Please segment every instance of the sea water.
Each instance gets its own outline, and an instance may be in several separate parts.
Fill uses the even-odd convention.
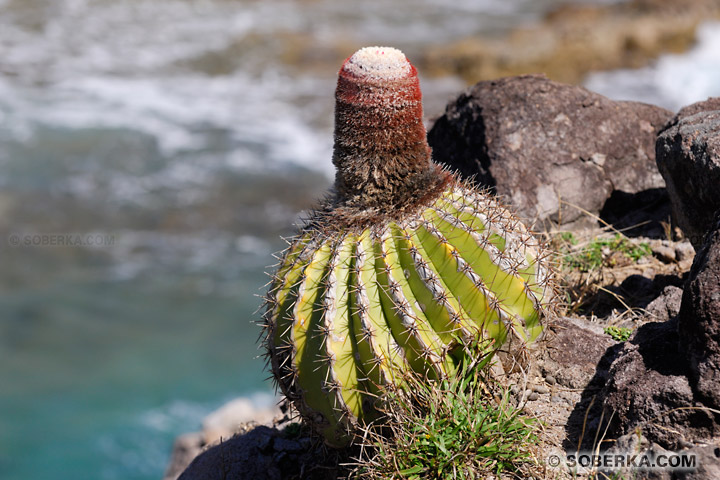
[[[332,97],[339,60],[326,63],[315,58],[338,44],[388,44],[404,49],[410,58],[427,46],[485,32],[494,32],[538,18],[555,0],[367,1],[360,10],[348,1],[111,0],[0,0],[0,479],[160,479],[176,435],[199,428],[202,417],[234,396],[246,395],[259,406],[275,401],[256,343],[264,272],[302,214],[332,181]],[[459,79],[422,80],[428,117],[439,114],[445,101],[463,87]]]

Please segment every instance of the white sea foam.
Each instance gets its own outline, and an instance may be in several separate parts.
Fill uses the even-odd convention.
[[[292,1],[247,2],[168,0],[139,0],[131,2],[59,0],[46,10],[33,3],[15,5],[0,20],[0,43],[3,47],[0,71],[12,74],[0,79],[0,116],[14,139],[21,143],[44,126],[68,130],[123,129],[138,131],[153,136],[165,156],[208,149],[213,140],[212,132],[228,131],[231,153],[225,156],[229,166],[240,168],[271,168],[291,162],[332,175],[330,118],[332,107],[333,71],[321,76],[289,76],[272,56],[279,49],[243,40],[250,37],[271,38],[276,35],[307,34],[331,42],[354,35],[359,43],[371,38],[388,43],[421,44],[438,41],[440,35],[458,39],[496,22],[498,16],[515,17],[525,10],[537,11],[556,0],[542,2],[489,0],[452,2],[398,0],[391,10],[384,1],[371,0],[351,16],[346,15],[347,6],[341,2],[322,0],[309,9]],[[239,57],[235,71],[212,77],[190,66],[198,59],[212,52],[231,62],[232,52]]]
[[[282,97],[292,79],[269,76],[257,79],[241,72],[229,76],[209,78],[195,75],[130,79],[110,76],[96,76],[62,81],[45,88],[43,92],[35,92],[31,98],[17,95],[18,91],[4,84],[2,88],[12,94],[2,101],[4,114],[11,117],[18,133],[32,129],[39,125],[49,125],[68,130],[93,129],[126,129],[144,132],[156,138],[163,153],[167,155],[185,151],[201,150],[210,146],[207,132],[213,130],[227,131],[240,146],[245,142],[258,143],[266,147],[272,161],[296,161],[310,168],[327,171],[329,167],[330,140],[323,140],[319,133],[308,125],[300,110],[292,106],[290,99]],[[327,162],[321,161],[325,155]]]
[[[0,141],[14,141],[21,144],[49,129],[63,130],[69,138],[76,132],[107,130],[137,131],[154,139],[165,159],[172,160],[173,168],[157,176],[152,173],[128,176],[121,172],[105,172],[113,184],[106,194],[129,200],[147,201],[141,195],[158,182],[206,179],[211,168],[223,167],[215,162],[182,166],[182,162],[214,149],[216,159],[225,160],[227,167],[261,171],[292,163],[331,174],[331,135],[327,126],[323,132],[312,126],[310,116],[297,106],[297,96],[306,93],[308,83],[318,84],[312,79],[289,78],[272,67],[271,58],[258,63],[258,53],[244,56],[241,68],[223,75],[209,76],[184,65],[210,52],[221,52],[250,33],[258,34],[266,30],[302,28],[286,8],[278,10],[265,2],[242,4],[215,1],[195,2],[181,1],[93,2],[63,0],[55,3],[52,12],[18,9],[0,21],[0,45],[4,45],[0,69],[13,75],[0,78],[0,118],[6,128]],[[62,183],[82,195],[92,191],[93,175],[75,171],[72,178],[55,180],[60,189]],[[39,31],[25,20],[30,15],[45,22]],[[219,135],[224,138],[224,151],[218,151],[215,143]],[[56,151],[58,157],[66,152]]]
[[[182,400],[173,400],[167,404],[147,411],[141,414],[138,420],[140,424],[157,431],[164,432],[172,432],[177,431],[178,427],[182,427],[190,429],[199,427],[203,418],[211,412],[217,406],[216,402],[210,403],[201,403]]]
[[[175,434],[186,433],[193,430],[197,431],[201,429],[202,421],[209,415],[230,402],[239,398],[249,401],[252,408],[258,411],[264,410],[272,407],[278,403],[279,398],[268,390],[266,391],[256,391],[242,396],[236,395],[228,395],[219,401],[207,402],[196,402],[178,399],[139,414],[136,422],[145,427],[158,432]]]
[[[608,72],[594,73],[587,78],[585,85],[589,89],[618,100],[635,100],[659,105],[674,111],[686,105],[714,96],[720,96],[720,22],[708,22],[698,28],[695,47],[683,54],[663,55],[649,67],[632,70],[627,69]]]

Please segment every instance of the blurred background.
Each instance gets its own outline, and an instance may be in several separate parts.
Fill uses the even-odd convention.
[[[256,344],[264,272],[300,217],[331,183],[332,113],[336,73],[343,59],[362,46],[387,45],[401,48],[420,70],[428,122],[443,113],[445,103],[475,81],[524,72],[546,72],[552,79],[581,84],[614,98],[643,100],[673,109],[720,93],[720,27],[716,0],[568,1],[550,0],[369,0],[361,3],[335,0],[0,0],[0,479],[157,479],[162,476],[175,435],[199,428],[202,417],[235,396],[247,396],[259,406],[275,401]]]

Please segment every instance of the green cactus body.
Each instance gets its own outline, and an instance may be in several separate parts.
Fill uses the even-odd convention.
[[[410,370],[426,375],[429,380],[451,376],[464,355],[484,355],[499,349],[518,350],[537,339],[543,331],[542,322],[555,299],[546,251],[518,220],[490,196],[433,164],[424,136],[415,69],[393,49],[381,50],[392,58],[357,56],[366,49],[349,58],[341,71],[337,97],[335,165],[339,168],[335,196],[316,211],[283,255],[269,290],[265,321],[267,332],[265,341],[273,374],[282,391],[331,446],[346,446],[357,423],[377,419],[376,403],[387,385],[402,385],[403,375]],[[485,351],[470,350],[480,340],[487,340]],[[388,130],[403,141],[390,145]]]
[[[294,400],[300,412],[314,423],[332,445],[345,445],[355,422],[374,418],[374,401],[384,385],[397,382],[407,368],[424,373],[433,379],[452,374],[457,359],[452,352],[478,338],[492,339],[497,349],[511,339],[523,344],[536,340],[543,330],[539,320],[552,293],[539,243],[497,203],[458,182],[443,192],[436,201],[403,221],[388,221],[354,232],[309,230],[286,251],[271,289],[268,321],[271,328],[268,344],[275,374],[285,395]]]

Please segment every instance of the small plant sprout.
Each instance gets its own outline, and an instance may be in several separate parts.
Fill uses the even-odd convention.
[[[632,328],[613,326],[609,326],[604,328],[604,333],[608,335],[617,341],[621,342],[625,342],[629,339],[633,332]]]

